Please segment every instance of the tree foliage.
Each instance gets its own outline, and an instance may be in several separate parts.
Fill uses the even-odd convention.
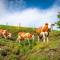
[[[59,22],[58,20],[56,23],[58,27],[59,28],[60,28],[60,11],[59,14],[56,16],[59,18]]]

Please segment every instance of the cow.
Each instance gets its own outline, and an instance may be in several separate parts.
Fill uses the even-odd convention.
[[[49,27],[52,26],[47,23],[45,23],[42,27],[36,28],[35,32],[38,34],[38,41],[39,43],[39,39],[42,38],[43,40],[44,43],[47,38],[47,43],[48,41],[49,32],[51,28]]]
[[[32,39],[34,40],[34,35],[32,35],[32,34],[28,32],[29,33],[23,32],[19,32],[18,35],[18,37],[16,41],[20,43],[21,41],[28,40],[28,44],[29,42],[29,40]]]
[[[7,38],[11,38],[12,35],[13,34],[4,29],[0,29],[0,37],[4,37],[6,39]]]

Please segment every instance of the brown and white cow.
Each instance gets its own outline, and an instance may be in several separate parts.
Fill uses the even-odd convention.
[[[51,29],[48,23],[45,23],[45,25],[39,28],[38,28],[35,30],[38,35],[38,42],[40,38],[42,38],[44,43],[47,38],[47,43],[48,41],[49,30]]]
[[[6,30],[4,29],[0,29],[0,37],[4,37],[6,39],[7,38],[11,38],[11,36],[12,34]]]
[[[18,37],[16,41],[20,42],[21,41],[28,40],[28,43],[30,39],[33,39],[34,41],[34,35],[33,35],[30,33],[23,32],[19,32],[18,35]]]

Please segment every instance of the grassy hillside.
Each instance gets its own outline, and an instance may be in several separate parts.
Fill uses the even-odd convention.
[[[32,32],[33,32],[33,29],[32,28],[24,27],[20,27],[10,26],[0,25],[0,28],[9,30],[12,34],[13,32],[13,38],[14,36],[13,40],[8,39],[0,38],[0,60],[60,60],[60,31],[54,31],[50,32],[49,39],[49,43],[48,44],[46,43],[41,42],[43,41],[37,42],[37,39],[35,39],[35,43],[34,41],[33,43],[31,39],[30,43],[30,47],[27,41],[25,41],[21,42],[21,44],[17,42],[16,43],[17,34],[19,31]]]

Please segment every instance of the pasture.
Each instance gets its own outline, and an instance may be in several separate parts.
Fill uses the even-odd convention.
[[[50,32],[48,45],[47,43],[43,43],[41,40],[39,43],[35,37],[35,41],[33,43],[31,39],[30,41],[30,46],[29,46],[27,41],[22,41],[21,44],[17,42],[16,43],[17,34],[19,31],[23,31],[33,33],[34,29],[32,28],[26,27],[22,27],[12,26],[0,25],[1,30],[2,29],[6,29],[12,33],[13,35],[12,39],[13,40],[9,39],[0,38],[0,60],[60,60],[60,31],[54,31]]]

